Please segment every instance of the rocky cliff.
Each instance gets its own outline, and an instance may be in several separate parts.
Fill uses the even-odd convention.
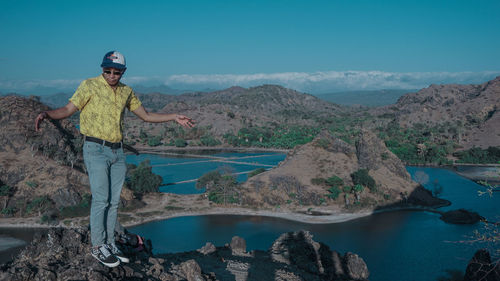
[[[438,206],[446,202],[435,198],[412,180],[403,163],[392,153],[387,149],[384,143],[371,132],[367,130],[362,130],[355,145],[351,145],[342,140],[324,132],[310,143],[297,147],[288,153],[287,157],[278,167],[250,178],[245,184],[241,195],[243,203],[254,206],[288,206],[292,208],[299,208],[303,206],[316,206],[325,210],[356,210],[363,209],[370,210],[391,205],[412,203],[417,205]],[[360,178],[355,175],[362,175],[366,181],[360,183]]]
[[[153,255],[147,251],[129,252],[132,262],[113,268],[108,268],[98,263],[89,253],[89,232],[83,229],[66,229],[56,228],[43,235],[39,235],[13,261],[2,266],[0,279],[5,280],[164,280],[185,280],[192,281],[215,280],[234,280],[238,281],[249,280],[263,281],[270,280],[319,280],[368,280],[369,274],[367,266],[361,257],[352,253],[341,255],[324,244],[315,242],[309,232],[303,231],[282,234],[267,251],[256,250],[247,252],[245,239],[234,237],[231,242],[222,247],[215,247],[211,242],[196,251],[172,254]]]

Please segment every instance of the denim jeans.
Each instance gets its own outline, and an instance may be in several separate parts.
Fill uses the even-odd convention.
[[[117,220],[117,211],[122,187],[124,183],[126,171],[125,155],[122,148],[118,149],[114,149],[97,143],[85,141],[83,148],[84,161],[88,172],[92,197],[90,216],[91,242],[94,247],[103,244],[114,243],[114,231]]]

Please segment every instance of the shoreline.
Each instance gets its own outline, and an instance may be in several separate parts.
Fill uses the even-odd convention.
[[[284,211],[256,210],[245,208],[231,208],[217,207],[207,210],[185,211],[161,214],[122,223],[125,228],[134,227],[158,221],[181,217],[219,215],[242,216],[257,216],[277,218],[297,222],[309,224],[332,224],[345,222],[381,213],[403,211],[427,211],[435,213],[439,213],[438,208],[410,205],[412,206],[403,206],[374,210],[367,210],[355,213],[350,213],[334,212],[330,214],[318,215],[314,215],[289,211]],[[32,228],[47,229],[56,227],[69,228],[78,228],[78,226],[72,226],[66,225],[60,221],[59,223],[54,225],[46,224],[41,224],[37,222],[26,223],[26,218],[19,218],[11,220],[15,220],[23,221],[23,223],[8,223],[0,222],[0,228]],[[88,217],[77,217],[72,220],[78,221],[88,219]],[[121,214],[128,214],[131,212],[121,212]],[[29,218],[28,219],[36,220],[40,218]]]
[[[256,210],[244,208],[225,208],[218,207],[208,210],[188,211],[163,214],[137,220],[121,223],[125,227],[133,227],[157,221],[180,217],[217,215],[253,216],[258,216],[279,218],[297,222],[313,224],[322,224],[339,223],[363,217],[369,216],[375,213],[374,211],[354,213],[333,213],[329,215],[311,215],[292,212],[280,212],[265,210]],[[61,222],[55,225],[45,224],[41,224],[37,222],[26,223],[26,218],[11,219],[14,221],[18,220],[23,222],[19,223],[14,222],[10,223],[0,222],[0,228],[35,228],[46,229],[55,227],[74,228],[77,226],[68,226]],[[88,216],[74,218],[74,220],[79,220],[88,218]],[[127,214],[130,212],[123,212],[120,214]],[[30,219],[35,220],[40,218],[27,218]]]
[[[166,152],[182,152],[205,151],[222,151],[226,152],[230,151],[239,152],[267,152],[288,153],[291,149],[265,148],[251,147],[239,147],[217,146],[189,146],[185,147],[165,146],[158,146],[154,147],[141,145],[133,145],[141,154],[157,153]],[[125,154],[133,154],[132,152],[128,152]]]

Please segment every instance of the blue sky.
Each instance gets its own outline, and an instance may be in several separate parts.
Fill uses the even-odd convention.
[[[500,16],[500,1],[421,0],[417,1],[360,1],[356,0],[334,1],[217,1],[73,1],[22,1],[0,0],[0,92],[15,90],[29,92],[39,86],[66,89],[75,88],[82,79],[97,76],[102,57],[108,50],[119,50],[127,59],[128,69],[124,81],[130,84],[165,85],[178,88],[221,87],[234,85],[251,86],[261,83],[276,83],[302,90],[317,92],[354,89],[401,88],[424,87],[432,83],[481,83],[500,75]]]

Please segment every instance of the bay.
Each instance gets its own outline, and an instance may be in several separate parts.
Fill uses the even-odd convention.
[[[439,219],[439,214],[420,211],[403,211],[380,212],[370,216],[342,223],[328,224],[308,224],[276,218],[252,216],[216,215],[181,217],[149,223],[131,228],[131,231],[152,239],[155,253],[177,252],[195,250],[210,242],[220,247],[229,242],[233,236],[243,237],[247,242],[247,250],[267,250],[280,234],[291,231],[308,230],[313,234],[314,240],[322,242],[341,253],[352,252],[359,254],[366,262],[371,273],[370,280],[405,280],[426,281],[448,276],[447,271],[452,270],[463,272],[469,260],[477,249],[492,245],[470,244],[475,230],[482,231],[483,227],[481,223],[474,225],[459,225],[447,224]],[[406,167],[411,175],[424,173],[428,179],[423,185],[431,190],[437,185],[443,186],[440,197],[451,201],[452,205],[441,209],[445,211],[460,208],[475,210],[491,221],[499,221],[498,215],[499,197],[479,197],[477,191],[485,188],[446,169],[419,167]],[[201,175],[219,165],[196,163],[197,169],[181,172],[181,165],[172,165],[166,170],[154,164],[163,162],[156,156],[151,159],[153,171],[158,172],[164,177],[164,182],[187,178],[191,178]],[[192,185],[188,187],[182,187],[181,192],[190,193],[201,192]],[[249,156],[245,153],[240,155],[228,154],[223,157]],[[235,171],[241,171],[250,167],[235,166]],[[186,159],[167,159],[179,163]],[[196,171],[196,175],[189,172]]]

